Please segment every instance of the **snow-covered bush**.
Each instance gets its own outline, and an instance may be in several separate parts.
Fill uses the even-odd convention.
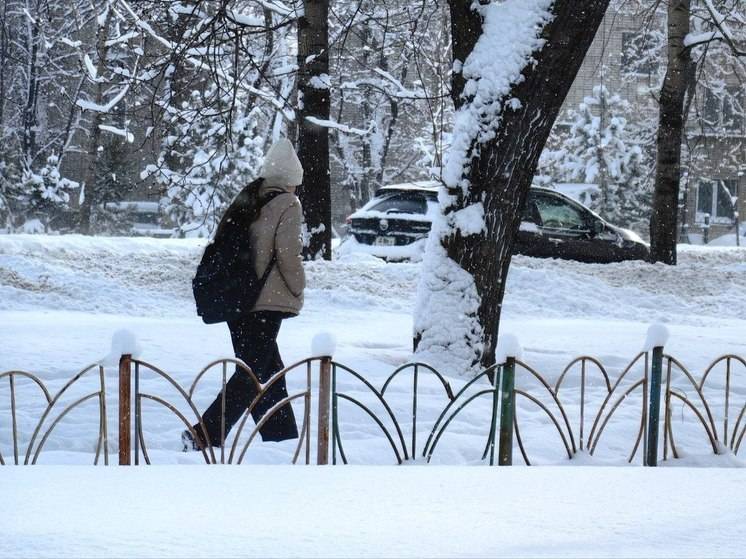
[[[79,184],[61,176],[59,168],[59,160],[57,156],[51,154],[42,168],[35,172],[29,169],[25,170],[22,178],[24,195],[23,199],[27,216],[33,221],[39,221],[47,232],[51,229],[50,224],[65,211],[70,209],[70,196],[72,191],[79,188]]]

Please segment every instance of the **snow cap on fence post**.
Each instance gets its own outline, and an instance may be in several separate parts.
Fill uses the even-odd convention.
[[[661,323],[652,323],[647,330],[646,340],[642,351],[648,352],[657,347],[664,347],[670,337],[670,333],[667,327]]]
[[[122,355],[130,355],[137,358],[141,352],[141,348],[134,333],[126,329],[118,329],[112,336],[110,353],[100,361],[100,365],[117,365]]]
[[[311,347],[312,357],[332,357],[336,350],[336,338],[333,333],[326,331],[320,331],[312,339]]]
[[[504,334],[499,336],[496,351],[496,364],[504,364],[508,358],[522,359],[523,349],[517,337],[511,334]]]

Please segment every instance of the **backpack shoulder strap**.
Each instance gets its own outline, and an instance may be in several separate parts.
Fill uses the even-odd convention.
[[[260,280],[262,286],[265,284],[269,276],[277,261],[277,252],[274,246],[274,238],[277,232],[276,229],[273,236],[273,247],[272,256]],[[280,191],[270,193],[259,200],[259,205],[260,209],[277,197],[286,194],[290,192]]]

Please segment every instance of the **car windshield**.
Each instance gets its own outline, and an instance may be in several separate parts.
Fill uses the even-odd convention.
[[[370,206],[368,210],[387,213],[427,214],[427,203],[425,197],[421,195],[412,193],[397,193],[395,194],[387,195],[379,201]]]
[[[547,228],[560,229],[583,230],[588,228],[587,220],[579,208],[555,196],[540,195],[535,198],[536,205],[543,227]]]

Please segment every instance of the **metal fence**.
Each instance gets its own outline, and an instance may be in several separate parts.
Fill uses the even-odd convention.
[[[340,418],[342,405],[354,408],[376,426],[391,453],[391,463],[432,460],[455,419],[480,400],[487,400],[489,412],[474,426],[488,432],[483,447],[478,447],[483,461],[490,465],[512,465],[516,455],[528,466],[532,463],[529,432],[536,422],[522,422],[518,409],[538,411],[554,434],[551,442],[569,459],[581,452],[594,456],[611,424],[629,422],[634,432],[622,459],[648,466],[658,466],[659,458],[680,457],[673,415],[676,403],[700,427],[701,437],[714,454],[739,454],[746,430],[746,360],[734,354],[715,358],[698,379],[679,361],[659,347],[637,355],[614,380],[601,362],[590,356],[577,357],[564,368],[554,384],[527,363],[513,358],[480,373],[455,392],[444,375],[426,363],[410,363],[396,369],[378,389],[361,373],[328,357],[311,358],[295,363],[261,384],[247,365],[236,359],[218,359],[201,370],[187,387],[153,364],[123,354],[118,366],[118,464],[151,464],[142,409],[143,402],[168,409],[195,437],[200,436],[210,443],[200,454],[207,464],[241,464],[263,424],[288,402],[302,405],[300,435],[292,457],[292,463],[348,464]],[[0,454],[0,464],[36,464],[51,434],[70,412],[89,401],[97,402],[98,426],[94,464],[110,462],[105,368],[97,364],[84,368],[53,395],[38,376],[21,370],[0,373],[0,393],[9,389],[10,413],[0,413],[0,428],[8,418],[10,441],[0,439],[0,448],[12,448],[13,460]],[[231,442],[226,441],[224,397],[221,441],[210,441],[194,400],[196,390],[210,370],[219,369],[222,389],[226,386],[228,369],[234,366],[252,380],[258,393],[238,423]],[[300,375],[302,389],[292,393],[269,409],[251,429],[246,422],[260,399],[275,382],[290,376]],[[30,433],[20,434],[18,423],[19,405],[17,391],[19,381],[36,388],[43,410]],[[444,404],[438,415],[428,418],[425,443],[417,440],[423,400],[419,388],[424,374],[434,380]],[[411,381],[411,408],[395,412],[386,396],[394,381]],[[95,383],[97,389],[63,405],[63,397],[86,376]],[[163,381],[176,395],[175,401],[145,390],[143,379]],[[360,387],[353,392],[339,388],[341,378]],[[621,418],[618,411],[634,400],[634,411]],[[712,382],[716,371],[724,374],[724,385]],[[591,403],[591,392],[601,404]],[[543,445],[550,442],[542,430]],[[316,421],[315,438],[310,426]]]

